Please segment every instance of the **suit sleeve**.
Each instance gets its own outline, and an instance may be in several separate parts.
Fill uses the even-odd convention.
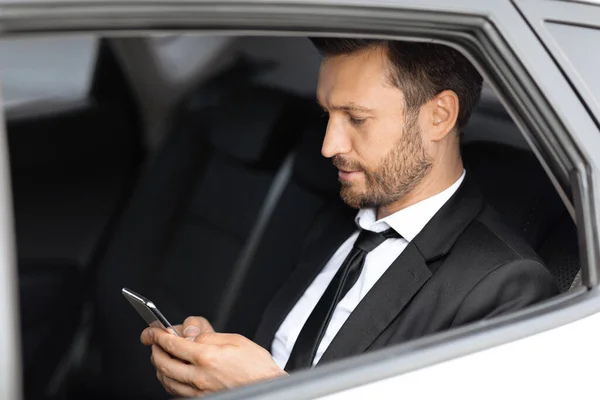
[[[544,266],[539,261],[528,259],[521,259],[501,265],[492,270],[482,277],[466,296],[460,305],[452,325],[460,325],[497,316],[509,312],[519,310],[558,294],[559,291],[554,278]]]

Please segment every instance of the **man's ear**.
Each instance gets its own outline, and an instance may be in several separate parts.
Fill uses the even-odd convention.
[[[433,141],[439,141],[445,138],[448,134],[454,130],[457,121],[459,109],[459,100],[457,94],[451,90],[445,90],[435,95],[429,102],[430,118],[430,123],[429,130],[430,134],[429,138]]]

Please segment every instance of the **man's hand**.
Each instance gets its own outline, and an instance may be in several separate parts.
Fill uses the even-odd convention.
[[[200,317],[188,317],[182,325],[178,325],[174,327],[178,333],[189,340],[194,340],[197,335],[204,332],[215,332],[212,326],[206,318]]]
[[[183,325],[177,326],[179,332],[183,332],[185,338],[181,338],[160,328],[148,328],[142,333],[141,342],[152,347],[152,362],[157,371],[157,377],[168,392],[174,395],[187,397],[200,396],[227,388],[231,388],[254,382],[275,378],[287,374],[276,365],[269,352],[241,335],[216,333],[204,318],[192,317],[185,320]]]

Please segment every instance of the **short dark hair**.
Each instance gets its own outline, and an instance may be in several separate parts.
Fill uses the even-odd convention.
[[[457,119],[457,128],[462,128],[468,121],[472,111],[480,97],[483,79],[473,65],[459,52],[445,45],[430,43],[367,39],[321,38],[309,38],[324,58],[340,55],[349,55],[380,47],[385,49],[391,64],[389,79],[391,83],[401,90],[405,97],[406,112],[417,110],[424,104],[443,90],[452,90],[457,94],[459,101],[459,113]]]

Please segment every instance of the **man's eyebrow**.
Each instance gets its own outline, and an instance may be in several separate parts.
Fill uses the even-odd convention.
[[[359,104],[352,102],[350,102],[345,104],[339,105],[335,105],[331,107],[329,107],[333,110],[349,111],[362,112],[367,112],[372,111],[370,108],[358,105]],[[318,98],[317,98],[316,102],[325,110],[327,110],[327,108],[320,102]]]

